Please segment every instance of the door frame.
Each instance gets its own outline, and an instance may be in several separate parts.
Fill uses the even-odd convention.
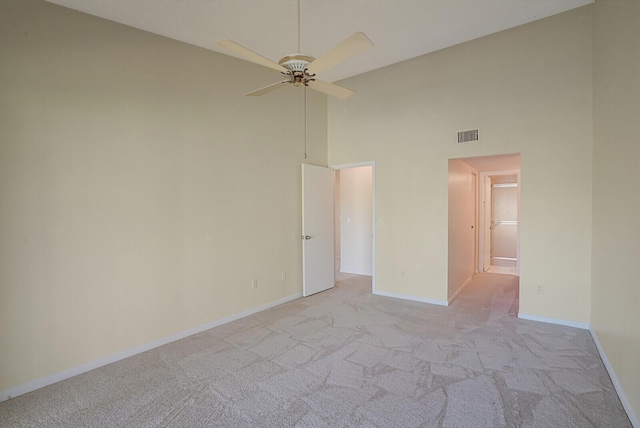
[[[485,201],[485,197],[484,182],[486,177],[504,175],[516,175],[516,178],[518,186],[517,209],[518,228],[517,235],[517,246],[516,275],[520,277],[520,233],[521,229],[520,224],[520,209],[521,189],[520,170],[500,170],[498,171],[490,171],[480,172],[480,180],[478,180],[478,195],[479,201]],[[485,232],[487,219],[485,217],[485,212],[484,208],[478,210],[478,225],[478,255],[477,262],[480,267],[484,265],[485,249],[485,241],[487,238]],[[491,218],[487,220],[491,222]]]
[[[478,190],[480,185],[479,181],[480,181],[479,173],[477,171],[471,173],[473,181],[475,186],[474,199],[474,213],[473,218],[474,238],[474,257],[473,255],[474,263],[474,274],[479,273],[479,229],[479,192]]]
[[[370,166],[372,167],[372,200],[371,204],[372,214],[372,255],[371,253],[372,261],[372,293],[377,295],[376,290],[376,230],[377,226],[376,215],[376,170],[375,161],[368,161],[364,162],[361,162],[333,165],[328,166],[336,170]],[[339,189],[334,189],[334,192],[339,191]]]
[[[478,262],[481,264],[482,272],[486,272],[490,269],[491,255],[491,246],[490,239],[491,231],[489,223],[485,224],[483,219],[488,216],[489,220],[493,218],[492,213],[492,198],[490,204],[487,206],[484,196],[487,192],[492,192],[492,186],[490,176],[483,176],[478,191],[478,196],[483,202],[482,213],[478,215],[479,228],[478,233]]]

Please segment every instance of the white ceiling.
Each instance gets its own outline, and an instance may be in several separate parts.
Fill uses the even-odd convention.
[[[382,67],[588,4],[595,0],[300,0],[300,43],[302,52],[317,57],[357,31],[364,31],[375,44],[373,49],[318,76],[323,80],[334,81]],[[277,62],[281,57],[298,51],[298,0],[47,0],[54,3],[211,50],[229,54],[215,44],[219,39],[228,38]]]

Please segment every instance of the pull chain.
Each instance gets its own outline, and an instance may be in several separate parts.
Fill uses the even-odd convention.
[[[305,85],[304,90],[304,159],[307,159],[307,89]],[[301,42],[300,43],[301,35],[300,0],[297,0],[298,24],[298,53],[300,53],[300,48]]]
[[[305,85],[304,90],[304,159],[307,159],[307,89]]]

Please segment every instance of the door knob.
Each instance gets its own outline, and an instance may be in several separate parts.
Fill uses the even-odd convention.
[[[311,236],[307,235],[304,235],[300,237],[304,240],[308,240],[311,239]]]

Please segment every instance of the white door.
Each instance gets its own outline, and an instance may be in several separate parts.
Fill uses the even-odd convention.
[[[334,170],[330,168],[302,164],[302,218],[303,262],[303,296],[308,296],[334,287]]]

